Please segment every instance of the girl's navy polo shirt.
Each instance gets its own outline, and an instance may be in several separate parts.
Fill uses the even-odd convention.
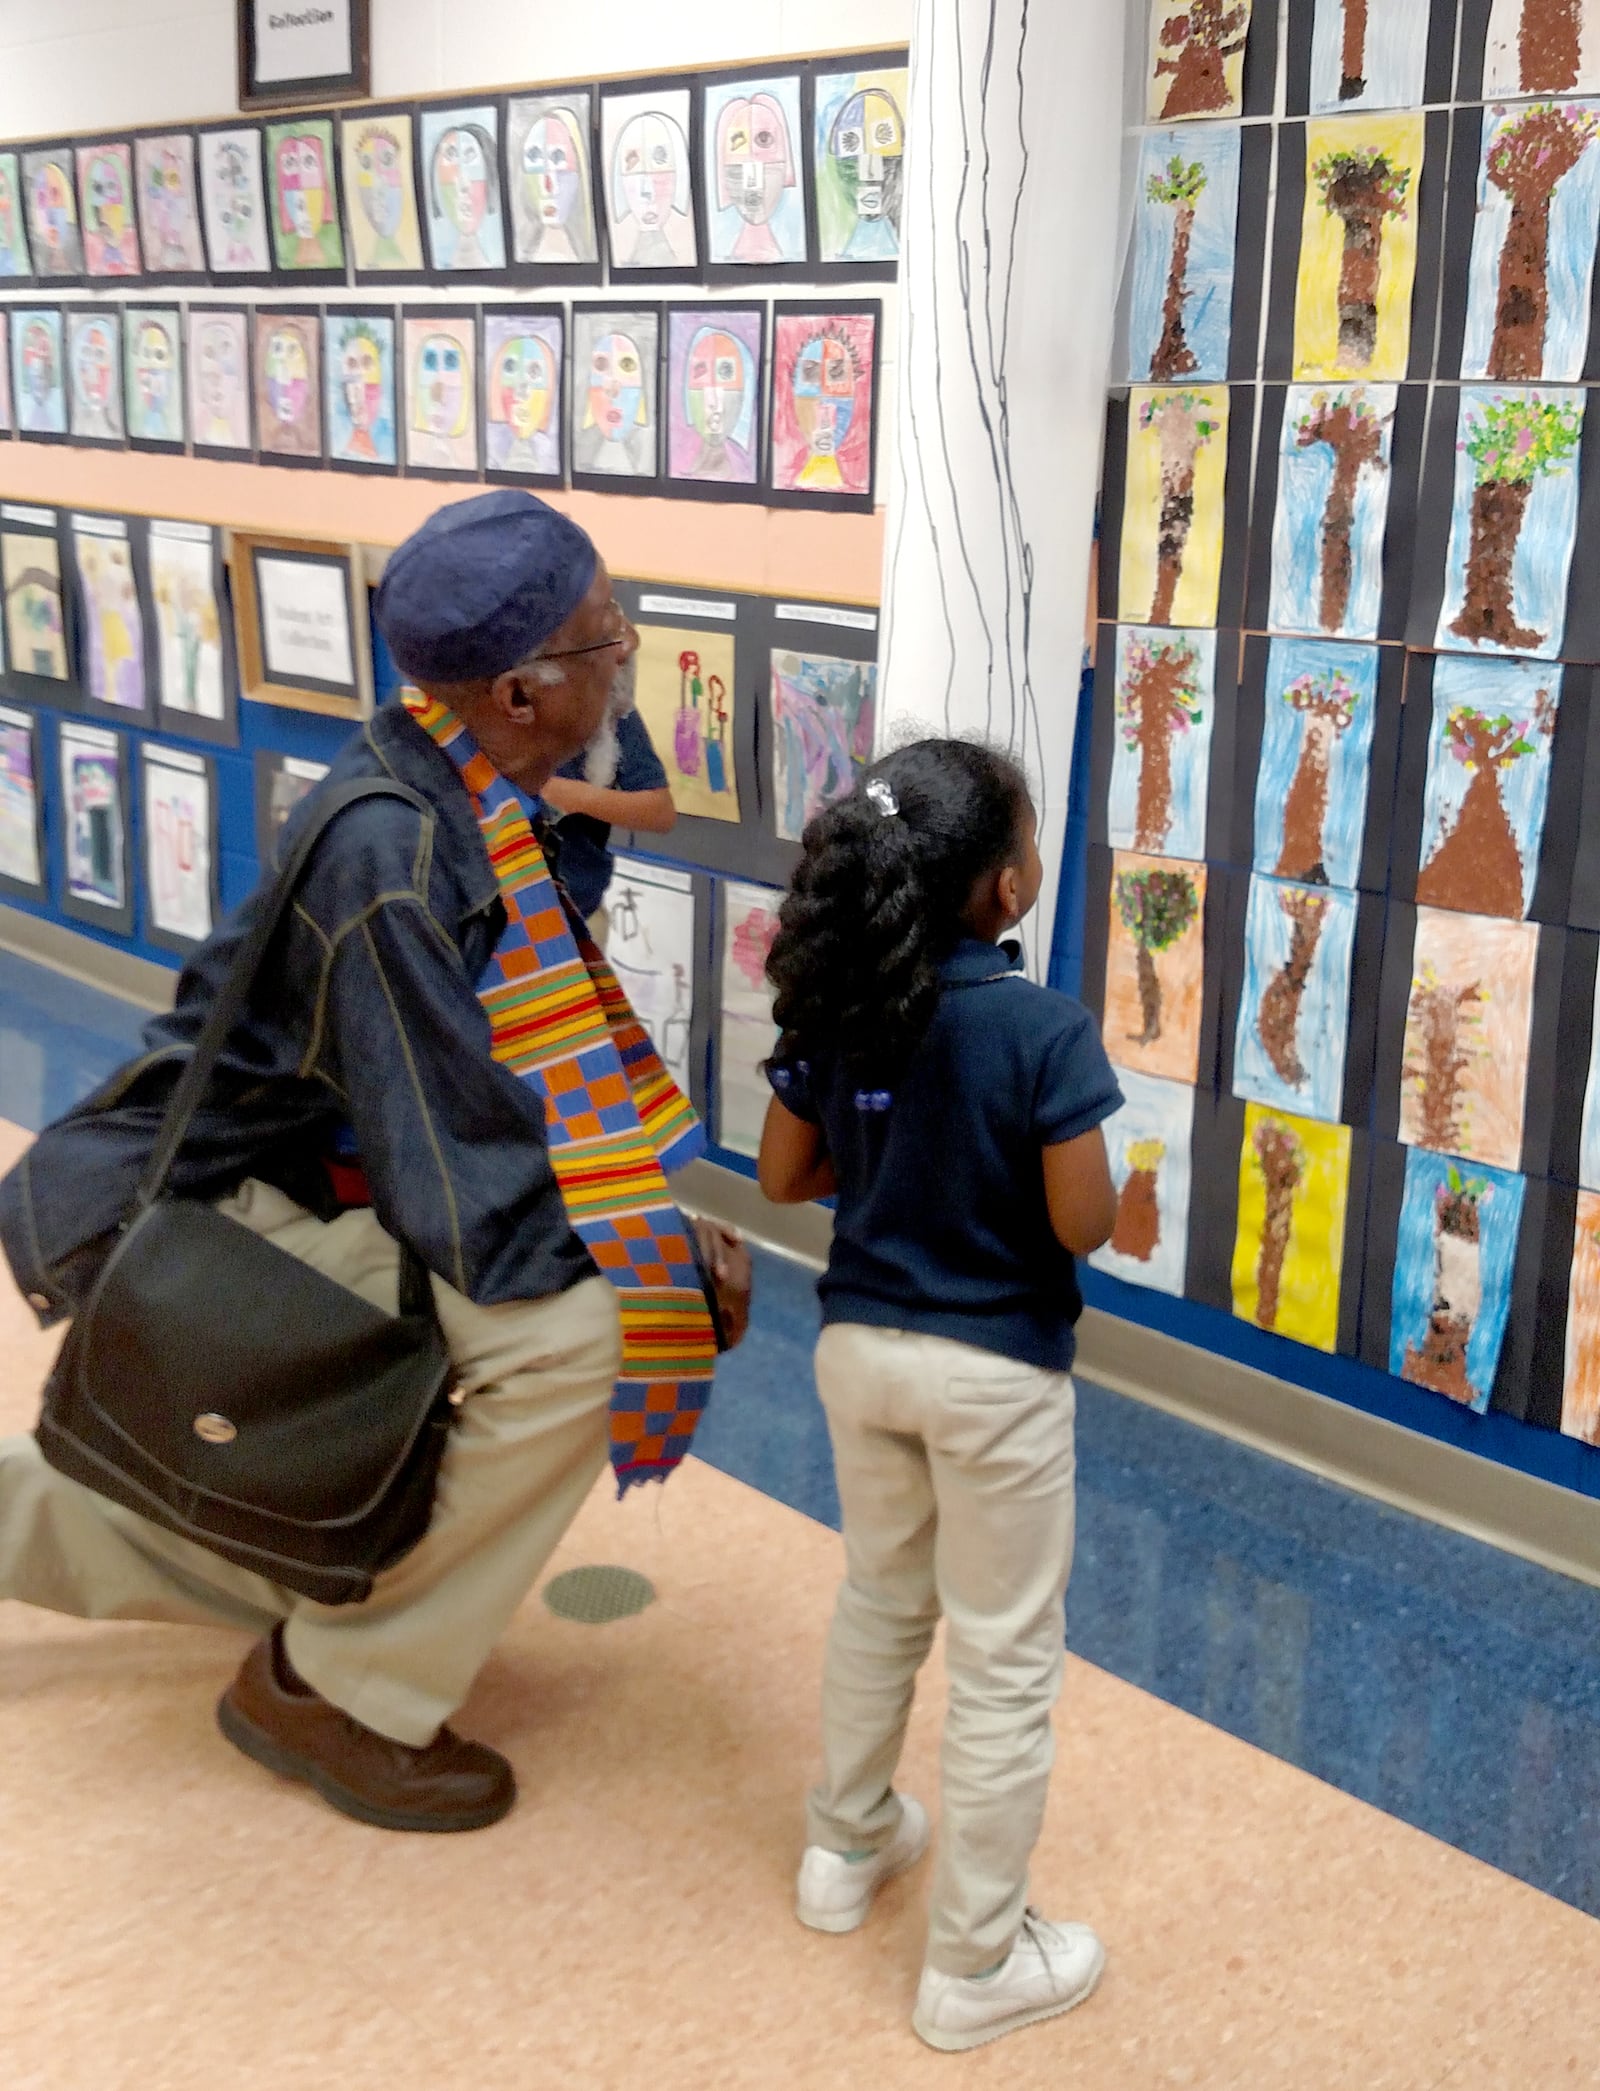
[[[783,1107],[822,1129],[838,1182],[838,1206],[829,1265],[819,1285],[824,1321],[894,1327],[959,1341],[1048,1370],[1070,1369],[1082,1302],[1074,1260],[1053,1235],[1044,1187],[1040,1150],[1089,1132],[1118,1109],[1123,1100],[1092,1016],[1075,1000],[1027,981],[1013,947],[964,940],[941,968],[943,987],[933,1021],[893,1092],[865,1093],[831,1055],[794,1048],[768,1072]]]

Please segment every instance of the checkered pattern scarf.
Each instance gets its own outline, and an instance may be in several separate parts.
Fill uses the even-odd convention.
[[[661,1061],[601,954],[563,904],[521,799],[481,752],[453,711],[417,692],[405,694],[405,707],[457,767],[472,799],[509,922],[479,992],[490,1019],[493,1056],[536,1087],[544,1103],[551,1163],[573,1227],[619,1294],[624,1359],[611,1404],[611,1458],[620,1489],[672,1472],[687,1452],[710,1390],[716,1352],[714,1329],[684,1221],[671,1199],[664,1172],[693,1160],[706,1144],[700,1122]]]

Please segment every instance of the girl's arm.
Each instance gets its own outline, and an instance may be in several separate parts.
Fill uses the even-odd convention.
[[[552,776],[541,789],[541,796],[560,812],[587,815],[612,825],[643,832],[668,833],[675,826],[676,810],[668,787],[638,791],[591,785],[584,781]]]
[[[793,1115],[774,1096],[768,1105],[757,1168],[759,1186],[769,1201],[778,1204],[797,1204],[834,1194],[837,1188],[832,1160],[827,1151],[822,1129]]]
[[[1111,1177],[1103,1133],[1098,1126],[1090,1132],[1042,1150],[1045,1189],[1052,1228],[1061,1245],[1074,1255],[1085,1255],[1102,1246],[1113,1233],[1117,1211],[1117,1194]]]

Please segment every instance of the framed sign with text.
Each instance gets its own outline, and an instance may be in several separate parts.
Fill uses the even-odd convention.
[[[370,715],[373,699],[367,589],[361,547],[310,540],[258,536],[235,531],[229,541],[242,695],[247,699],[357,721]]]
[[[237,0],[238,30],[239,104],[242,110],[370,96],[370,0]]]

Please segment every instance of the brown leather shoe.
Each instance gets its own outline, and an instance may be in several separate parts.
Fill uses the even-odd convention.
[[[516,1791],[511,1765],[493,1749],[463,1740],[445,1727],[427,1747],[414,1748],[370,1730],[321,1697],[293,1671],[283,1650],[281,1626],[254,1648],[218,1706],[217,1719],[223,1735],[245,1754],[281,1776],[307,1783],[335,1808],[359,1821],[391,1830],[452,1833],[486,1827],[502,1819],[515,1803]]]

